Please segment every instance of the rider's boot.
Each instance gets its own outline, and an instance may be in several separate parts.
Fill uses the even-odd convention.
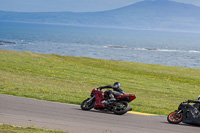
[[[117,99],[115,99],[113,94],[111,94],[109,95],[110,99],[107,100],[111,102],[112,102],[116,100]]]

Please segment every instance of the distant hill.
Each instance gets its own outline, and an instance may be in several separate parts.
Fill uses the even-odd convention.
[[[14,21],[27,22],[48,23],[64,24],[79,25],[85,25],[98,26],[113,27],[134,28],[145,29],[164,30],[187,31],[191,31],[200,32],[200,7],[189,4],[180,3],[168,0],[146,0],[121,8],[113,10],[104,11],[98,12],[86,12],[82,13],[70,12],[42,12],[36,13],[14,12],[10,12],[0,11],[0,21]]]

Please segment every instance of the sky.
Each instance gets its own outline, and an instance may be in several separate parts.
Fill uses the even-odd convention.
[[[0,0],[0,10],[7,11],[27,12],[58,12],[62,11],[81,12],[86,12],[101,11],[110,10],[122,7],[133,4],[137,2],[144,1],[142,0]],[[173,1],[185,3],[190,4],[192,4],[200,7],[200,0],[171,0]]]

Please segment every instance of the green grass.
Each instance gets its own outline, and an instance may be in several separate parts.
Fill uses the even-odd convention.
[[[45,100],[76,104],[80,104],[85,99],[90,96],[91,90],[96,87],[113,84],[115,81],[121,82],[122,87],[127,94],[135,94],[137,98],[129,105],[136,111],[163,115],[167,115],[172,111],[176,109],[180,102],[189,99],[196,99],[200,93],[200,69],[185,68],[181,67],[176,67],[157,65],[139,63],[120,61],[95,59],[89,58],[53,55],[40,54],[29,52],[21,52],[5,50],[0,50],[0,93]]]
[[[43,129],[34,127],[25,127],[27,128],[23,127],[17,127],[3,124],[2,126],[0,123],[0,133],[66,133],[62,131],[48,130]]]

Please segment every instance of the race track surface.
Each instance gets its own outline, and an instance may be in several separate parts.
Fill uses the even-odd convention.
[[[167,123],[166,116],[147,116],[139,115],[128,113],[124,115],[119,116],[112,113],[99,111],[97,110],[85,111],[81,110],[79,105],[68,104],[64,103],[60,103],[38,100],[6,95],[0,94],[0,123],[18,126],[34,126],[42,128],[61,130],[66,131],[72,133],[199,133],[200,129],[200,126],[197,126],[185,124],[180,124],[176,125]]]

